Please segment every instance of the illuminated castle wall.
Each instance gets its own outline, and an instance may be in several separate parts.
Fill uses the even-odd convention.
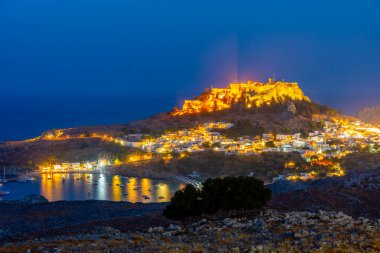
[[[193,114],[203,112],[209,112],[222,110],[230,108],[235,103],[239,101],[243,103],[246,108],[260,107],[265,104],[269,104],[273,101],[279,102],[288,98],[297,101],[306,101],[310,102],[310,100],[303,92],[295,82],[285,82],[281,81],[275,82],[271,79],[266,83],[249,81],[246,83],[232,83],[226,88],[212,88],[203,93],[194,100],[185,100],[182,109],[174,110],[172,114],[176,115]]]

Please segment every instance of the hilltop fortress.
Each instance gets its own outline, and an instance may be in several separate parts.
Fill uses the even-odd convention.
[[[194,100],[185,100],[182,109],[174,109],[171,115],[197,114],[195,113],[218,111],[230,108],[234,104],[239,102],[247,109],[254,108],[258,108],[264,105],[269,105],[273,102],[280,102],[288,99],[296,101],[304,101],[311,102],[309,98],[305,95],[296,82],[273,81],[270,77],[267,83],[258,82],[254,82],[250,80],[246,83],[231,83],[225,88],[215,88],[207,89]]]

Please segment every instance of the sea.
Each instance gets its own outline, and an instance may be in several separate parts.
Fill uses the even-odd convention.
[[[56,128],[65,128],[81,126],[102,125],[125,123],[146,118],[162,112],[169,111],[175,106],[176,101],[175,97],[157,96],[91,96],[87,97],[73,96],[40,96],[28,97],[6,97],[0,98],[0,141],[15,140],[21,140],[35,137],[40,135],[43,131]]]
[[[69,200],[67,201],[80,200],[91,200],[126,201],[134,203],[137,202],[149,203],[154,202],[168,202],[177,190],[182,189],[185,185],[173,179],[162,179],[146,178],[124,177],[119,175],[97,174],[87,174],[83,173],[71,174],[54,173],[50,174],[43,174],[39,177],[35,178],[31,181],[19,182],[9,182],[5,183],[0,187],[0,191],[6,192],[10,192],[8,195],[0,196],[0,201],[5,200],[19,200],[29,195],[37,194],[44,196],[47,200],[52,201]]]

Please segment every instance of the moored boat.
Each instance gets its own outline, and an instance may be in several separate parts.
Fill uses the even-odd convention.
[[[26,182],[30,182],[34,180],[35,179],[31,177],[27,177],[23,176],[25,177],[19,177],[17,180],[17,182],[24,182],[25,183]]]
[[[8,182],[5,177],[5,167],[4,165],[3,172],[3,176],[2,183],[4,183]]]

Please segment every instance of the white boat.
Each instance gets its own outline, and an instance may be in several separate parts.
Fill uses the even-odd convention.
[[[4,165],[3,172],[3,176],[2,183],[4,183],[8,182],[5,177],[5,167]]]
[[[34,178],[30,177],[21,177],[17,179],[17,182],[30,182],[34,180]]]

